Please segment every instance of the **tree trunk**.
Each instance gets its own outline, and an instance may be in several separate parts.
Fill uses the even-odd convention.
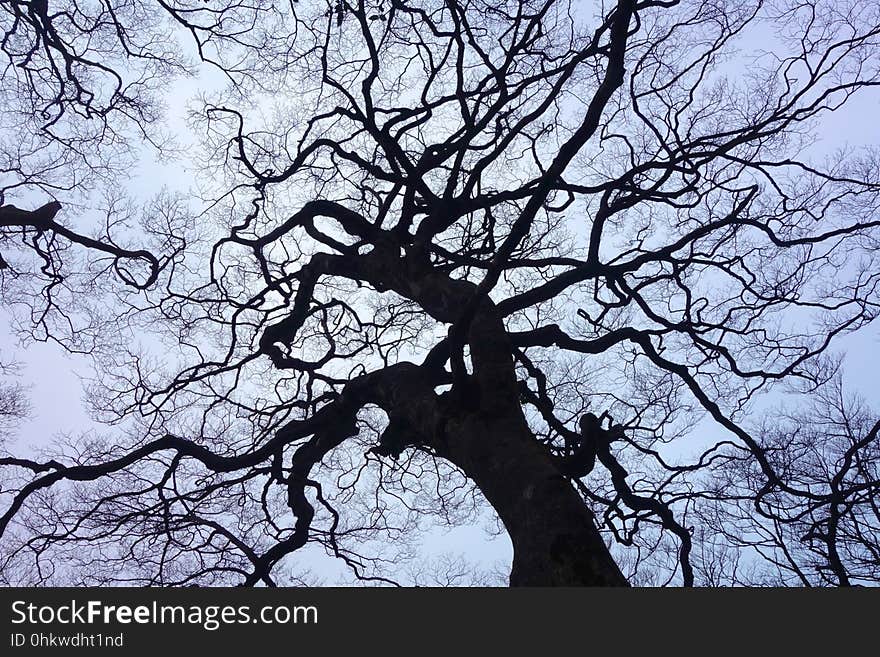
[[[518,408],[515,412],[503,417],[489,417],[477,412],[447,422],[440,454],[462,469],[477,485],[504,523],[513,544],[514,556],[510,579],[510,586],[628,586],[595,526],[592,513],[571,485],[560,473],[543,448],[534,438]]]
[[[474,370],[468,381],[439,397],[418,370],[411,376],[395,376],[396,383],[386,385],[381,400],[376,400],[389,414],[393,428],[385,438],[384,453],[398,453],[403,447],[395,429],[399,422],[415,434],[413,444],[430,445],[435,453],[459,467],[473,480],[502,519],[512,541],[515,554],[509,583],[514,586],[628,586],[595,526],[592,513],[568,480],[564,478],[545,447],[535,439],[523,414],[510,340],[501,317],[489,296],[484,294],[468,325],[467,341]],[[423,269],[391,274],[381,252],[367,256],[374,279],[382,280],[401,294],[417,301],[438,321],[452,324],[461,321],[461,311],[471,304],[478,289],[471,281],[455,280],[424,265]]]

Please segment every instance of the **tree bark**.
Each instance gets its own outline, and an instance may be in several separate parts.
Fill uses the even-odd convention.
[[[419,303],[432,317],[451,326],[464,325],[473,373],[454,377],[453,389],[438,396],[430,368],[403,363],[370,377],[359,403],[375,403],[386,411],[390,422],[374,452],[395,456],[409,446],[426,448],[457,466],[476,484],[501,518],[513,543],[514,557],[510,579],[511,586],[628,586],[595,525],[593,515],[546,448],[533,435],[523,413],[510,338],[496,305],[470,281],[451,279],[448,274],[433,269],[424,257],[399,258],[399,247],[391,245],[357,257],[312,259],[316,269],[310,281],[328,272],[368,281],[379,289],[390,289]],[[266,331],[264,349],[271,353],[270,345],[287,334],[295,334],[305,315],[301,310]],[[464,319],[463,309],[471,307],[474,313]],[[311,298],[311,290],[304,287],[303,300]],[[456,349],[450,338],[447,347]]]
[[[510,578],[510,586],[628,586],[628,582],[616,564],[595,525],[593,514],[569,481],[562,474],[545,446],[536,440],[523,414],[509,336],[493,303],[486,297],[472,320],[467,339],[473,364],[473,380],[469,390],[451,391],[438,398],[430,388],[417,393],[418,381],[407,385],[411,423],[421,423],[422,433],[437,454],[459,467],[473,480],[504,523],[513,544],[514,556]],[[428,411],[426,399],[434,400],[434,414]]]
[[[476,412],[448,421],[437,453],[463,470],[476,484],[502,520],[513,544],[514,557],[510,578],[510,586],[624,586],[628,585],[595,526],[592,513],[571,485],[560,473],[542,446],[536,442],[518,408],[516,413],[501,417],[487,417],[484,413]]]

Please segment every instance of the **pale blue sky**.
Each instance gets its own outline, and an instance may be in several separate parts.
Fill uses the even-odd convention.
[[[0,314],[0,352],[7,358],[12,356],[23,364],[21,379],[28,386],[33,410],[32,416],[20,426],[15,451],[32,444],[47,445],[58,433],[76,433],[86,431],[113,431],[91,421],[82,403],[82,388],[80,377],[92,375],[89,360],[66,354],[57,346],[50,343],[29,344],[20,349],[8,328],[8,317]],[[816,151],[831,150],[846,144],[857,146],[880,142],[880,91],[859,95],[844,111],[823,123]],[[844,379],[847,385],[858,391],[876,408],[880,408],[880,394],[876,382],[880,366],[880,332],[876,321],[855,334],[849,334],[836,341],[835,350],[845,354]],[[507,564],[510,559],[510,546],[505,537],[488,542],[480,526],[428,534],[424,541],[426,551],[435,554],[445,551],[464,553],[488,566],[497,560]],[[195,166],[182,160],[174,165],[159,163],[146,153],[129,184],[130,192],[145,199],[164,186],[186,191]],[[176,83],[168,99],[172,127],[185,135],[184,116],[186,100],[214,77],[209,75],[209,81],[189,80]],[[332,583],[339,567],[328,560],[307,556],[303,560]],[[777,396],[764,403],[793,404],[797,399],[790,396]],[[700,430],[713,431],[709,424],[703,424]]]

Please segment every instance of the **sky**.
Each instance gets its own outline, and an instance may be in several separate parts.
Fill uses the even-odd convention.
[[[17,446],[46,445],[58,434],[108,430],[93,422],[83,404],[82,377],[92,376],[91,363],[85,358],[68,354],[54,343],[33,343],[23,346],[12,336],[7,315],[0,312],[0,353],[6,358],[12,356],[23,365],[20,379],[28,388],[33,414],[19,426]],[[847,387],[858,392],[875,408],[880,409],[880,388],[875,384],[880,370],[880,327],[876,321],[853,334],[848,334],[835,342],[835,351],[844,354],[844,380]],[[857,97],[844,111],[825,123],[816,146],[817,151],[832,150],[846,144],[857,146],[880,142],[880,90]],[[423,538],[425,553],[436,555],[443,553],[462,554],[488,568],[497,563],[509,563],[511,556],[510,542],[504,536],[488,541],[482,524],[445,531],[434,531]],[[172,164],[159,162],[146,150],[129,183],[130,192],[145,199],[164,186],[185,191],[196,165],[183,161]],[[171,127],[186,141],[185,116],[187,99],[191,98],[201,89],[216,84],[212,73],[201,77],[177,82],[168,97]],[[333,584],[339,572],[338,565],[312,554],[302,560],[320,576]],[[765,403],[785,405],[798,403],[792,396],[774,395]]]

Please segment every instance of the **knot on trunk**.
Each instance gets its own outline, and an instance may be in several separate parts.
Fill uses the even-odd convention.
[[[596,458],[600,450],[607,449],[610,443],[623,438],[623,427],[619,425],[613,425],[606,429],[602,428],[602,420],[593,413],[589,412],[580,417],[579,426],[580,431],[577,440],[566,435],[566,449],[569,455],[563,459],[561,465],[561,471],[566,477],[577,478],[585,476],[591,472],[595,466]]]

